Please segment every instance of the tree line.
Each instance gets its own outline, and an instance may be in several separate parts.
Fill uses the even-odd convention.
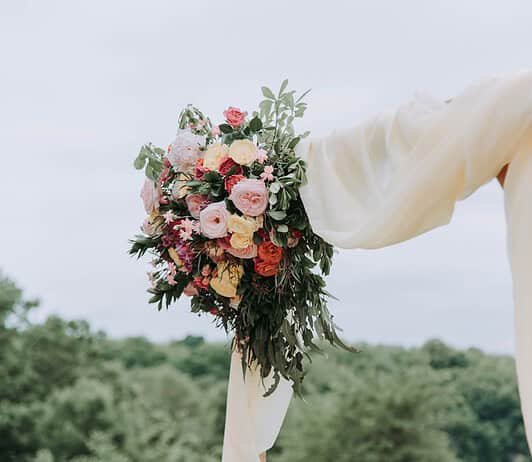
[[[0,276],[0,460],[6,462],[220,462],[229,362],[228,344],[206,342],[203,338],[191,336],[181,340],[158,344],[141,337],[114,339],[91,329],[87,322],[66,320],[53,316],[40,323],[29,323],[27,314],[39,304],[25,298],[21,290],[7,277]],[[279,439],[268,459],[274,462],[439,462],[520,462],[529,461],[518,397],[514,363],[512,357],[488,355],[477,349],[456,350],[437,340],[432,340],[419,348],[360,345],[362,352],[355,355],[325,347],[323,356],[316,356],[305,382],[304,400],[294,399]]]

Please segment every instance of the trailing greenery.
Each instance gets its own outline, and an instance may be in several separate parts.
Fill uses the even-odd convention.
[[[0,461],[5,462],[220,462],[229,358],[228,345],[206,342],[199,336],[162,344],[155,344],[141,337],[116,340],[94,331],[84,321],[66,321],[53,316],[39,324],[27,323],[27,315],[36,303],[26,301],[15,284],[0,275]],[[273,462],[522,462],[529,461],[519,404],[513,359],[509,357],[487,355],[476,349],[458,351],[434,339],[420,348],[409,348],[365,345],[359,355],[347,355],[331,347],[315,357],[313,367],[305,381],[305,400],[293,400],[279,440],[267,459]]]
[[[351,352],[358,350],[345,344],[339,337],[327,306],[328,294],[323,276],[328,275],[332,265],[333,247],[313,232],[298,190],[306,181],[306,164],[295,152],[295,146],[310,133],[296,134],[293,121],[304,116],[307,105],[304,99],[308,91],[299,96],[287,89],[288,83],[286,79],[275,94],[269,87],[261,87],[264,99],[259,105],[259,110],[249,114],[232,107],[240,119],[216,125],[197,108],[189,105],[180,113],[178,139],[166,151],[149,144],[142,147],[134,163],[136,168],[144,170],[152,192],[157,191],[158,201],[148,210],[150,226],[132,240],[130,254],[140,257],[149,252],[155,268],[151,273],[150,302],[167,308],[185,293],[192,294],[191,307],[193,312],[215,316],[217,325],[234,334],[234,346],[242,352],[242,368],[258,362],[263,377],[274,376],[273,385],[264,395],[274,392],[281,376],[291,381],[295,392],[299,395],[311,354],[320,350],[322,340]],[[189,197],[202,198],[204,210],[213,205],[223,207],[223,213],[256,225],[243,249],[255,248],[255,255],[242,257],[230,252],[236,231],[209,237],[202,228],[201,219],[187,207]],[[257,181],[264,190],[264,211],[250,217],[238,208],[227,183],[231,181]],[[241,160],[231,154],[232,145],[242,141],[256,153],[261,151],[263,156]],[[233,164],[225,170],[207,159],[214,150],[225,152],[224,160]],[[260,250],[274,244],[275,259],[268,262]],[[192,231],[183,239],[183,228],[186,224]],[[190,160],[191,152],[197,154],[195,168]],[[213,283],[223,286],[223,294]],[[259,267],[266,262],[267,270]],[[183,155],[188,162],[181,162]],[[224,272],[231,276],[223,278]]]

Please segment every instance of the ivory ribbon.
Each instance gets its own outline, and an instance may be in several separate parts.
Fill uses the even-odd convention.
[[[522,72],[513,75],[492,77],[473,84],[447,104],[425,95],[416,95],[412,101],[394,111],[377,116],[350,129],[335,132],[325,137],[306,140],[298,145],[298,154],[308,162],[308,184],[300,190],[302,199],[315,233],[340,248],[380,248],[409,239],[450,222],[456,201],[464,199],[495,177],[505,164],[510,163],[505,186],[505,202],[508,227],[508,252],[512,270],[515,311],[516,359],[521,402],[529,444],[532,445],[532,72]],[[239,361],[233,360],[229,387],[224,456],[223,462],[258,462],[258,453],[273,444],[287,409],[290,395],[286,382],[268,401],[262,398],[263,390],[256,379],[257,373],[249,375],[243,383]]]

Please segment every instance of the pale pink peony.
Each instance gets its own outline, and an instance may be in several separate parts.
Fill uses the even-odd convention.
[[[159,206],[159,198],[157,188],[154,182],[147,177],[142,187],[140,196],[141,196],[146,212],[149,214],[154,210],[158,210]]]
[[[254,243],[246,248],[242,249],[235,249],[231,247],[227,248],[226,252],[238,258],[248,259],[255,258],[257,255],[257,247]]]
[[[243,179],[233,186],[229,197],[237,208],[239,210],[243,213],[249,216],[258,216],[265,212],[268,204],[268,192],[263,181],[255,179]]]
[[[205,139],[202,135],[194,135],[190,129],[179,129],[176,137],[173,143],[170,145],[167,157],[171,165],[178,171],[186,173],[192,173],[196,164],[196,160],[201,156],[200,146],[205,145]]]
[[[205,206],[207,197],[205,195],[197,194],[191,194],[185,197],[185,201],[187,205],[189,211],[192,217],[199,220],[201,209]]]
[[[210,239],[222,238],[227,235],[227,223],[229,214],[226,208],[225,202],[221,201],[221,202],[212,203],[210,204],[200,212],[200,218],[201,233],[206,237]]]

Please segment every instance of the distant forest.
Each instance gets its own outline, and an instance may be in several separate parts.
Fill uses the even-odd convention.
[[[116,340],[91,330],[89,323],[50,317],[39,325],[28,322],[28,311],[36,309],[37,303],[25,300],[24,295],[11,280],[0,274],[0,462],[220,462],[230,352],[227,345],[207,342],[198,336],[159,345],[139,337]],[[351,354],[325,347],[323,356],[316,356],[306,379],[305,400],[294,399],[277,445],[269,454],[268,462],[517,462],[530,461],[520,411],[513,358],[488,355],[476,349],[459,351],[433,339],[420,348],[359,345],[361,353]]]

